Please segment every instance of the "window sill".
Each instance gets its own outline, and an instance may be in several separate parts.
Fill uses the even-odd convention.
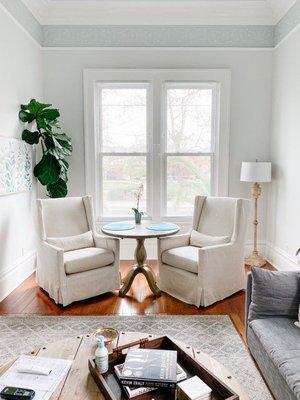
[[[143,215],[142,220],[151,222],[153,221],[157,222],[160,221],[178,223],[176,224],[191,225],[192,223],[192,216],[162,216],[162,217],[158,219],[154,219],[149,216],[144,216]],[[97,218],[96,223],[98,225],[102,225],[106,223],[112,222],[129,221],[134,221],[134,217],[132,216],[121,216],[115,217],[117,216],[113,216],[111,217],[105,217]]]

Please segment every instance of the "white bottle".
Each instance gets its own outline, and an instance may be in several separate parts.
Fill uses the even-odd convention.
[[[108,351],[105,346],[105,340],[103,336],[99,336],[97,339],[98,343],[97,344],[97,348],[95,354],[95,363],[97,368],[100,374],[101,373],[102,374],[108,371]]]

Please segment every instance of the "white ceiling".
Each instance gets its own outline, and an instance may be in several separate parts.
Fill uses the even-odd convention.
[[[22,0],[42,25],[75,24],[124,25],[221,25],[275,25],[297,0]]]

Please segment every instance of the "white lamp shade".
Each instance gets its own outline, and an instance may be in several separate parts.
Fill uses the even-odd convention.
[[[271,163],[269,162],[242,162],[241,173],[240,181],[251,182],[270,182],[271,180]]]

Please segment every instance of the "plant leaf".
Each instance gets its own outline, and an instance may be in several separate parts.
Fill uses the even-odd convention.
[[[60,165],[62,170],[64,170],[66,172],[68,170],[69,166],[68,162],[66,160],[62,159],[60,159],[59,162]]]
[[[70,137],[64,133],[53,132],[52,134],[52,138],[51,138],[56,148],[58,148],[60,153],[64,156],[68,156],[71,155],[73,149],[72,146]]]
[[[24,123],[31,123],[35,118],[35,116],[28,111],[24,110],[20,110],[19,115],[19,119]]]
[[[36,121],[38,129],[42,129],[46,131],[51,131],[51,127],[46,121],[43,117],[37,116],[36,119]]]
[[[57,160],[54,156],[48,153],[45,153],[42,158],[40,162],[35,166],[34,170],[34,174],[43,185],[49,185],[53,184],[58,181],[60,175],[61,169],[60,165]]]
[[[43,109],[43,110],[39,112],[39,117],[41,117],[45,119],[50,122],[50,121],[56,121],[60,114],[58,110],[59,109],[50,108],[46,108],[48,109]]]
[[[66,196],[68,192],[66,183],[63,179],[59,178],[58,181],[53,184],[47,185],[47,190],[50,198],[59,198],[64,197]]]
[[[31,145],[36,144],[40,141],[39,140],[40,136],[38,131],[36,131],[32,132],[26,129],[22,132],[22,140],[23,140],[27,143]]]
[[[29,103],[26,105],[21,105],[21,110],[33,115],[34,117],[35,118],[40,111],[51,106],[51,104],[45,104],[37,102],[35,99],[31,99]]]

